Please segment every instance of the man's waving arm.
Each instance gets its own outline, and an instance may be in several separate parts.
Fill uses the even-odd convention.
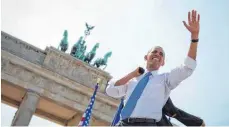
[[[198,45],[199,37],[199,25],[200,17],[199,13],[197,16],[197,11],[193,10],[191,11],[193,12],[188,12],[188,24],[184,21],[183,20],[184,25],[191,34],[191,42],[187,57],[184,62],[184,65],[181,66],[174,69],[169,73],[166,75],[167,83],[166,83],[170,89],[173,89],[184,80],[190,76],[193,72],[196,67],[197,46]]]
[[[199,40],[199,31],[200,27],[199,26],[200,17],[199,13],[197,16],[197,11],[193,10],[192,9],[192,13],[188,12],[188,26],[187,23],[184,21],[183,20],[184,25],[191,34],[191,42],[188,54],[189,57],[195,60],[196,60],[197,49],[197,45]]]

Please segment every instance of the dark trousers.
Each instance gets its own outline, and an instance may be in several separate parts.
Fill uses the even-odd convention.
[[[200,118],[196,116],[190,114],[174,106],[171,99],[169,98],[164,107],[163,108],[163,113],[161,121],[157,124],[160,126],[172,126],[171,122],[169,121],[165,115],[166,115],[170,117],[172,117],[176,119],[182,123],[187,126],[201,126],[203,124],[203,120]]]

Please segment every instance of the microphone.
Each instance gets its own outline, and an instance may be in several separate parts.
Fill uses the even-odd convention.
[[[140,67],[138,68],[138,72],[141,76],[145,71],[144,68]]]

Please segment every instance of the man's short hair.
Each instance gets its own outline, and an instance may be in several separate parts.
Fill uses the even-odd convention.
[[[153,50],[151,49],[160,48],[161,48],[163,52],[163,57],[165,57],[165,53],[163,48],[160,46],[156,46],[152,47],[149,51],[148,49],[147,55]]]

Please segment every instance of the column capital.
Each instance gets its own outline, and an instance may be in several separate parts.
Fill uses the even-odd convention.
[[[26,94],[30,95],[34,95],[38,97],[42,96],[41,95],[35,91],[31,89],[27,89],[27,90]]]

